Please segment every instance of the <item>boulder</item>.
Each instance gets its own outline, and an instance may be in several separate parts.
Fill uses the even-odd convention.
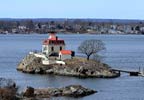
[[[54,72],[53,69],[49,69],[47,70],[46,71],[47,74],[52,74]]]
[[[62,94],[62,90],[58,88],[49,88],[49,95],[54,96],[61,96]]]
[[[40,74],[45,74],[47,72],[45,71],[41,68],[36,68],[35,71],[35,73]]]
[[[79,73],[81,74],[85,74],[86,75],[88,71],[88,69],[85,69],[85,68],[81,66],[78,70]]]
[[[32,87],[27,87],[24,91],[23,96],[28,97],[34,97],[34,88]]]
[[[80,85],[71,85],[66,87],[65,87],[61,90],[63,90],[62,95],[66,96],[79,97],[85,96],[98,92],[94,90],[93,90],[83,87]]]

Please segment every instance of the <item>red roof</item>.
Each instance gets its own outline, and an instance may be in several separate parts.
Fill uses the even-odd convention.
[[[59,40],[47,39],[48,40],[44,40],[43,43],[45,45],[54,45],[52,44],[57,45],[61,45],[59,44],[65,45],[65,44],[64,40]]]
[[[68,50],[61,50],[60,53],[62,54],[64,54],[67,55],[65,54],[70,55],[72,54],[72,51]]]
[[[50,34],[49,38],[43,41],[43,44],[46,45],[54,44],[55,45],[59,45],[60,44],[65,45],[65,44],[64,40],[60,39],[56,36],[54,35],[56,34]]]

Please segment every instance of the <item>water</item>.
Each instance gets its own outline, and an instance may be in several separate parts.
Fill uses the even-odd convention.
[[[42,40],[48,37],[46,36],[48,35],[39,35],[33,34],[35,35],[0,35],[0,77],[10,78],[16,81],[20,88],[21,89],[24,87],[28,86],[32,86],[36,88],[53,87],[60,87],[73,84],[78,84],[94,89],[98,91],[98,93],[88,96],[81,98],[68,98],[66,97],[56,98],[54,99],[70,100],[123,100],[144,100],[144,95],[143,97],[144,89],[144,77],[129,77],[128,74],[123,74],[121,77],[112,79],[103,79],[95,78],[81,79],[73,77],[60,76],[50,75],[36,75],[26,74],[16,71],[16,69],[17,65],[28,52],[34,50],[41,50]],[[106,48],[107,48],[105,52],[102,52],[102,56],[104,57],[104,62],[109,64],[110,65],[114,68],[118,68],[132,70],[138,70],[139,67],[143,68],[144,66],[144,45],[143,47],[144,40],[144,36],[142,35],[87,35],[66,35],[60,34],[59,37],[65,40],[67,45],[67,49],[73,50],[77,51],[77,48],[79,44],[83,41],[87,39],[101,39],[105,44]],[[75,53],[79,55],[78,51]]]

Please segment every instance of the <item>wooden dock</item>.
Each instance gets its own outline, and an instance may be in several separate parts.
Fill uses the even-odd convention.
[[[111,70],[116,71],[120,73],[121,75],[121,72],[126,73],[127,73],[131,76],[139,76],[141,74],[140,71],[132,71],[119,69],[113,69]]]

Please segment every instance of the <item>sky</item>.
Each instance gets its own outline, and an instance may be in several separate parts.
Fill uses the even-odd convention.
[[[0,0],[0,18],[84,18],[111,19],[144,19],[144,0]]]

